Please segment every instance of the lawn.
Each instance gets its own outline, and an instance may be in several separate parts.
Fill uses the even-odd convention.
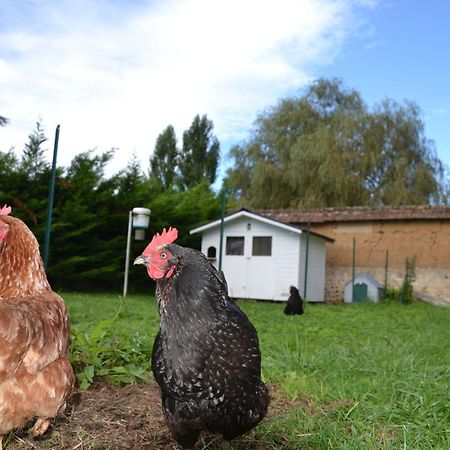
[[[307,305],[304,316],[285,316],[279,303],[240,301],[240,305],[258,330],[263,358],[263,378],[277,388],[278,395],[289,397],[294,407],[264,421],[252,434],[252,441],[261,443],[261,448],[314,449],[338,448],[347,449],[410,448],[450,449],[450,310],[418,302],[408,305],[395,303],[343,305],[337,306]],[[154,297],[146,296],[131,296],[122,301],[118,295],[63,293],[68,304],[75,337],[71,356],[83,386],[87,387],[95,376],[102,376],[116,382],[128,383],[135,379],[149,379],[151,346],[159,323]]]

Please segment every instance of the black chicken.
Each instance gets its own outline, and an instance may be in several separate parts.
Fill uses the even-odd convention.
[[[149,276],[157,281],[156,293],[160,316],[160,329],[154,343],[152,357],[152,370],[161,390],[163,409],[168,426],[176,441],[185,448],[194,446],[202,430],[222,434],[225,439],[230,440],[255,427],[266,415],[269,402],[268,390],[261,380],[261,358],[256,330],[246,316],[228,295],[226,282],[222,273],[217,271],[201,252],[172,243],[177,238],[178,230],[170,228],[155,236],[142,254],[133,263],[146,265]]]
[[[304,313],[303,300],[299,293],[298,289],[294,286],[290,286],[290,295],[288,299],[287,304],[283,312],[287,315],[296,315],[296,314],[300,315]]]

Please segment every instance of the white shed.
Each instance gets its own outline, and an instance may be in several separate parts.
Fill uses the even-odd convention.
[[[227,280],[230,296],[236,298],[287,301],[289,294],[289,286],[295,285],[303,297],[304,290],[306,255],[308,253],[307,272],[307,284],[306,300],[312,302],[324,302],[326,242],[334,240],[313,232],[309,233],[309,242],[307,246],[307,233],[299,228],[291,225],[279,222],[243,209],[224,218],[224,226],[222,256],[222,269]],[[190,234],[202,233],[202,251],[218,269],[219,261],[220,237],[221,221],[218,220],[192,230]]]
[[[351,279],[345,286],[344,291],[344,299],[345,303],[360,302],[364,300],[371,300],[375,302],[378,302],[382,296],[383,285],[376,280],[371,274],[364,272],[356,274],[353,283]],[[354,291],[352,294],[352,285]]]

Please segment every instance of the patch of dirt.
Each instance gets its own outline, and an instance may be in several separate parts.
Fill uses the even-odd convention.
[[[121,387],[104,384],[99,384],[86,391],[79,391],[72,398],[64,414],[54,420],[46,434],[38,438],[30,437],[26,429],[10,433],[4,439],[4,450],[34,449],[95,450],[144,450],[149,449],[174,450],[179,448],[171,436],[165,424],[161,406],[159,386],[154,382],[146,384],[134,384]],[[312,413],[313,406],[307,398],[293,401],[282,394],[276,385],[269,385],[272,398],[267,418],[273,418],[293,409],[303,408]],[[255,441],[251,432],[244,437],[233,442],[232,448],[244,450],[257,449],[262,450],[271,448]],[[214,446],[219,448],[226,443],[216,436],[204,434],[195,447],[199,450]]]

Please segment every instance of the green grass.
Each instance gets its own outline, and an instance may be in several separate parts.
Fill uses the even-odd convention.
[[[393,303],[374,304],[370,303],[335,306],[308,305],[304,316],[284,316],[280,304],[240,301],[241,305],[258,330],[263,358],[263,375],[265,380],[279,385],[284,394],[295,400],[296,409],[263,422],[254,432],[253,438],[275,448],[354,449],[369,448],[450,449],[450,310],[418,302],[408,305]],[[87,337],[87,350],[79,351],[80,340],[76,338],[73,351],[77,370],[82,374],[90,365],[95,367],[88,375],[105,375],[116,381],[126,382],[145,377],[150,371],[149,359],[151,347],[159,322],[155,301],[149,296],[131,296],[122,303],[119,296],[75,294],[62,295],[68,303],[75,335]],[[93,361],[100,353],[104,360]]]

